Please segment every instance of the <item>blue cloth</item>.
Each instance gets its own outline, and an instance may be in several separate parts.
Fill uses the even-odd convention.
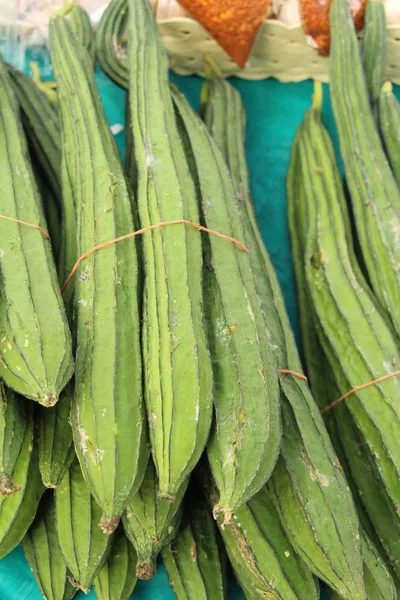
[[[247,135],[246,148],[249,166],[251,188],[261,231],[279,278],[282,287],[291,321],[298,336],[295,290],[286,217],[286,203],[285,182],[290,156],[290,151],[295,132],[311,102],[312,85],[310,81],[293,84],[283,84],[272,79],[255,82],[231,79],[241,93],[247,114]],[[21,546],[0,562],[0,600],[38,600],[42,599],[23,554]],[[97,79],[110,125],[124,124],[125,93],[107,79],[103,73],[97,72]],[[152,582],[139,582],[134,593],[134,598],[145,600],[173,600],[175,597],[169,585],[164,569],[161,564]],[[198,108],[202,80],[196,77],[179,77],[173,74],[172,79],[189,99],[194,108]],[[326,91],[323,111],[324,122],[331,134],[337,149],[337,135],[328,96],[328,87],[324,86]],[[229,600],[243,600],[243,596],[235,581],[229,581]],[[115,136],[120,150],[124,154],[124,131]],[[85,598],[95,599],[94,591]],[[75,598],[81,600],[86,597],[79,593]],[[400,99],[400,88],[396,88],[396,93]],[[322,592],[321,599],[327,600],[327,596]]]

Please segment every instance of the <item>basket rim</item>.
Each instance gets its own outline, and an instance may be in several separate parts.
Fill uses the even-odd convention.
[[[195,27],[199,27],[208,32],[206,28],[201,23],[190,17],[180,16],[182,17],[171,17],[167,19],[163,19],[157,22],[158,25],[166,25],[182,23],[193,24]],[[277,19],[266,19],[262,25],[274,24],[273,25],[286,31],[291,31],[296,30],[302,26],[301,22],[294,24],[287,24]],[[11,23],[6,20],[2,20],[0,16],[0,24],[6,24],[21,29],[32,29],[36,27],[36,25],[28,21],[24,21],[16,23],[14,22]],[[390,24],[386,26],[387,32],[400,31],[400,23],[398,24]]]
[[[160,24],[164,24],[179,23],[179,22],[186,23],[193,23],[207,31],[205,27],[200,23],[193,18],[184,16],[178,17],[172,17],[165,19],[160,20],[156,23]],[[302,24],[300,20],[298,23],[289,25],[277,19],[273,19],[269,18],[264,21],[264,24],[272,23],[288,31],[299,28]],[[400,23],[398,24],[391,24],[385,26],[388,31],[400,29]]]

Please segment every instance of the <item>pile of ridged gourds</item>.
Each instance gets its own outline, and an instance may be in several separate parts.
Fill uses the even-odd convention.
[[[200,118],[168,78],[168,63],[148,0],[111,0],[94,38],[88,17],[81,7],[69,2],[49,20],[50,48],[56,86],[33,80],[0,61],[0,377],[0,557],[7,555],[20,541],[41,591],[46,600],[70,600],[79,589],[87,593],[93,583],[99,600],[128,600],[138,579],[151,579],[160,554],[178,600],[226,599],[228,560],[247,599],[318,600],[320,579],[332,596],[353,600],[396,600],[400,574],[400,378],[394,374],[400,367],[400,110],[389,84],[382,84],[385,56],[384,12],[379,0],[369,0],[362,51],[356,37],[347,0],[333,0],[331,11],[331,92],[348,187],[344,189],[331,142],[321,122],[322,87],[316,83],[314,101],[296,136],[288,180],[289,221],[297,282],[307,379],[304,374],[278,281],[259,231],[250,195],[244,148],[245,115],[239,94],[228,82],[213,76],[205,85]],[[116,83],[126,89],[126,162],[122,163],[102,106],[95,79],[95,60]],[[355,388],[348,397],[321,415],[333,402]]]

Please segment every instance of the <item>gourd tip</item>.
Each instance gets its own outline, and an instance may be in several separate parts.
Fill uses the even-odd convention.
[[[205,70],[205,75],[207,79],[222,78],[223,78],[223,74],[221,69],[217,62],[211,57],[207,56],[205,58],[206,67]]]
[[[203,117],[205,113],[206,106],[209,98],[209,83],[207,79],[203,84],[201,88],[200,107],[200,115]]]
[[[111,535],[116,530],[118,526],[120,521],[120,517],[118,517],[114,516],[109,518],[103,516],[99,524],[99,527],[104,534],[107,535]]]
[[[22,487],[14,484],[11,477],[3,471],[0,475],[0,496],[5,497],[10,496],[22,489]]]
[[[47,396],[41,401],[39,401],[41,404],[47,408],[53,407],[57,403],[58,399],[57,395],[53,394]]]
[[[46,488],[51,489],[55,489],[57,488],[57,484],[55,484],[52,482],[43,481],[43,484]]]
[[[156,570],[156,567],[153,561],[144,561],[139,563],[138,563],[136,567],[136,575],[138,579],[145,580],[147,581],[152,579],[155,574]]]
[[[321,81],[315,79],[314,84],[314,90],[312,106],[313,109],[321,109],[323,97],[323,89]]]
[[[224,528],[225,526],[230,524],[232,520],[232,511],[229,509],[223,508],[218,505],[214,507],[213,512],[213,516],[215,520],[218,520],[221,515],[222,518],[221,527]]]
[[[90,593],[90,589],[81,585],[76,579],[71,576],[68,576],[68,579],[71,584],[76,590],[80,590],[81,591],[86,595],[88,595]]]
[[[32,81],[35,83],[39,83],[41,80],[41,72],[38,63],[34,61],[29,61],[29,66],[32,72]]]
[[[383,84],[382,89],[382,93],[388,94],[392,93],[393,89],[393,86],[391,82],[389,81],[387,81]]]
[[[56,11],[55,11],[51,17],[51,20],[55,18],[62,17],[68,15],[76,4],[74,0],[65,0],[64,5]]]
[[[171,503],[175,501],[175,496],[172,495],[167,492],[158,491],[157,498],[160,500],[165,500]]]

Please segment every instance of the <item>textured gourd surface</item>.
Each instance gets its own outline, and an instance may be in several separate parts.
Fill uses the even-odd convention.
[[[295,132],[310,104],[313,86],[310,81],[285,85],[272,79],[255,82],[250,82],[233,79],[233,83],[241,92],[248,116],[247,131],[247,155],[249,164],[250,182],[260,228],[274,264],[285,298],[291,322],[297,334],[295,287],[290,255],[289,237],[287,229],[285,179],[289,162],[290,150]],[[0,562],[0,598],[7,600],[43,600],[23,555],[22,548],[18,547],[15,551]],[[108,118],[111,125],[124,124],[123,92],[102,74],[98,73],[98,82]],[[164,569],[160,566],[152,582],[138,582],[134,596],[138,600],[174,600],[174,595],[168,583]],[[189,99],[193,106],[197,108],[202,80],[196,77],[179,77],[172,75],[173,80]],[[337,150],[337,137],[327,92],[323,112],[324,123],[333,137]],[[234,583],[230,585],[229,600],[243,600],[243,596]],[[124,153],[124,136],[123,131],[116,135],[118,146]],[[400,87],[394,86],[395,93],[400,100]],[[92,600],[96,598],[94,591],[86,599]],[[77,600],[81,600],[81,595],[76,595]]]

